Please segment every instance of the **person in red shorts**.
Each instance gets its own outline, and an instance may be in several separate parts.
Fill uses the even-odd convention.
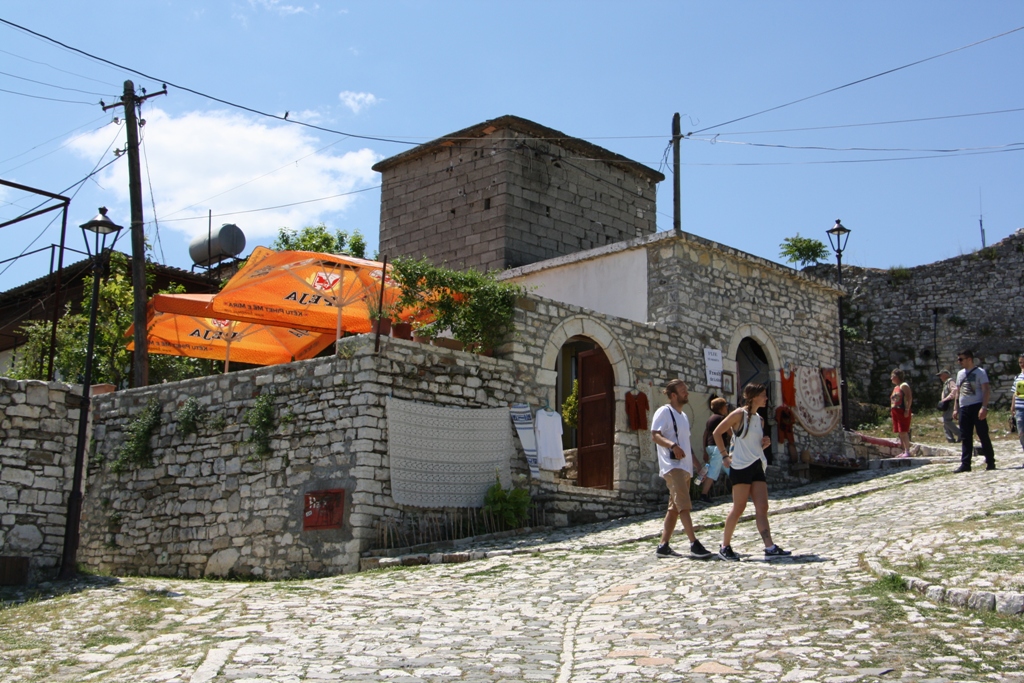
[[[894,431],[898,436],[904,451],[896,457],[905,458],[910,457],[910,438],[911,410],[913,399],[912,391],[908,383],[904,381],[904,372],[900,369],[894,369],[890,377],[894,387],[890,396],[891,414]]]

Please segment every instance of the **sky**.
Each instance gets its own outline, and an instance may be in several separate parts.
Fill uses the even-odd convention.
[[[246,234],[246,250],[273,243],[279,228],[318,224],[365,236],[371,255],[378,245],[380,177],[370,166],[413,146],[501,115],[514,114],[606,148],[666,173],[658,189],[658,230],[672,230],[671,119],[681,114],[681,229],[779,263],[781,241],[796,234],[825,241],[837,217],[851,232],[842,263],[877,268],[920,265],[981,249],[981,219],[988,246],[1024,227],[1024,1],[947,2],[940,0],[822,2],[541,0],[474,1],[139,0],[6,2],[0,4],[0,179],[71,197],[67,245],[85,250],[79,226],[105,205],[115,223],[130,226],[127,161],[113,152],[126,146],[122,112],[99,105],[118,102],[126,79],[154,94],[167,82],[169,91],[142,104],[142,183],[146,234],[156,261],[188,270],[188,243],[212,224],[235,223]],[[60,231],[59,211],[0,228],[0,261],[43,250],[0,265],[0,292],[45,274]],[[0,224],[34,210],[43,198],[0,185]],[[128,229],[116,247],[130,252]]]

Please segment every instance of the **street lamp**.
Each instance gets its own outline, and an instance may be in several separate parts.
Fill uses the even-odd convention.
[[[76,446],[72,489],[69,495],[61,565],[58,578],[65,580],[73,578],[76,574],[76,557],[79,540],[79,531],[82,503],[82,483],[89,411],[99,293],[99,283],[103,268],[103,253],[108,235],[116,233],[123,228],[115,224],[106,216],[107,208],[101,207],[96,217],[80,226],[83,231],[87,252],[89,248],[88,232],[94,233],[93,272],[93,283],[85,362]]]
[[[839,371],[840,379],[842,425],[844,430],[849,431],[847,389],[845,355],[845,340],[843,310],[843,294],[839,295],[839,337],[840,367]],[[827,232],[830,244],[837,257],[838,275],[838,285],[842,288],[842,253],[845,248],[849,238],[850,230],[841,224],[841,219],[837,219],[834,226]]]

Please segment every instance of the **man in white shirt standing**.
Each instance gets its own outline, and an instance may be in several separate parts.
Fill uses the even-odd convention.
[[[674,379],[667,384],[664,391],[669,401],[667,405],[661,406],[654,414],[651,425],[652,437],[657,446],[660,475],[665,479],[669,493],[669,503],[660,544],[655,553],[659,557],[682,557],[668,545],[677,520],[681,520],[690,544],[690,553],[692,557],[703,559],[711,557],[712,553],[705,548],[695,536],[691,516],[690,483],[695,467],[699,467],[690,444],[690,425],[687,417],[681,410],[688,401],[688,387],[682,380]]]

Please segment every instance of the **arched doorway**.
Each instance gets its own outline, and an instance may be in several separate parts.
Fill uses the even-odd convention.
[[[766,427],[765,433],[770,436],[774,413],[773,387],[771,363],[765,350],[756,340],[750,337],[745,337],[740,341],[736,355],[737,381],[736,386],[737,396],[741,401],[743,387],[753,383],[762,384],[767,388],[768,404],[758,411],[764,419]],[[771,445],[763,451],[769,464],[774,464],[774,453]]]
[[[562,346],[557,366],[558,376],[558,399],[559,405],[572,390],[573,381],[579,381],[579,410],[577,427],[573,430],[567,430],[563,437],[565,448],[577,448],[577,486],[590,488],[613,489],[614,457],[613,453],[615,412],[614,375],[610,361],[598,344],[585,337],[577,336],[570,339]]]
[[[737,370],[736,387],[737,395],[742,395],[742,388],[748,384],[755,383],[760,383],[770,387],[772,383],[771,366],[767,354],[760,344],[751,337],[745,337],[741,341],[737,350],[736,357]],[[769,391],[769,401],[771,396]]]

